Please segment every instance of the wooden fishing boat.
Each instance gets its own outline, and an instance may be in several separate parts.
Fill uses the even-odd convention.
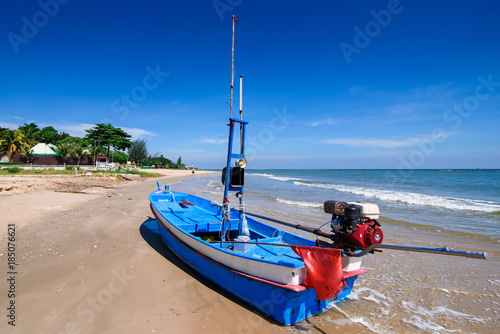
[[[345,279],[346,286],[333,298],[324,300],[318,299],[315,290],[310,286],[306,285],[307,269],[302,258],[286,245],[297,245],[316,248],[315,241],[292,234],[250,218],[245,218],[249,233],[248,242],[237,242],[241,231],[240,212],[232,210],[229,224],[225,232],[221,232],[224,219],[221,206],[212,206],[209,200],[188,194],[170,191],[162,192],[156,191],[150,194],[151,209],[158,223],[162,239],[172,252],[205,277],[271,317],[283,325],[288,325],[304,319],[329,307],[332,303],[345,297],[349,294],[358,275],[367,271],[360,269],[360,262],[358,258],[345,257],[338,281]],[[230,242],[223,242],[224,234],[229,236]]]
[[[222,204],[189,194],[171,191],[170,186],[158,183],[158,188],[149,195],[151,209],[157,221],[161,238],[170,250],[200,274],[259,310],[265,315],[284,325],[292,324],[331,307],[335,303],[349,295],[358,276],[366,272],[361,267],[361,257],[379,248],[406,250],[483,258],[487,257],[486,253],[458,251],[442,248],[436,249],[383,245],[383,233],[378,221],[378,207],[374,204],[326,201],[324,207],[326,213],[332,215],[332,219],[318,228],[293,224],[247,212],[244,205],[245,135],[248,123],[242,119],[241,88],[243,80],[240,76],[240,118],[234,118],[232,112],[233,80],[233,64],[232,60],[228,152],[226,166],[222,171],[222,182],[224,186]],[[313,240],[283,230],[260,220],[271,221],[278,224],[289,226],[315,234]],[[230,193],[236,194],[237,208],[230,208]],[[239,144],[235,154],[233,144],[237,128],[240,134],[236,137]],[[233,52],[234,48],[234,26],[235,20],[233,15]]]
[[[151,209],[158,223],[161,237],[171,251],[205,277],[261,311],[283,325],[288,325],[304,319],[329,307],[332,303],[345,297],[349,294],[357,277],[366,271],[359,268],[360,262],[350,263],[346,257],[343,275],[347,286],[333,298],[325,300],[318,299],[315,290],[304,283],[307,276],[307,269],[302,259],[289,247],[282,247],[286,245],[316,246],[314,241],[289,233],[250,218],[246,218],[249,234],[248,242],[240,243],[233,241],[238,238],[240,227],[240,212],[232,211],[227,233],[233,242],[221,242],[221,228],[223,224],[222,208],[210,205],[211,201],[192,195],[170,191],[150,194]],[[192,203],[183,208],[179,203]],[[338,280],[342,279],[342,272]]]

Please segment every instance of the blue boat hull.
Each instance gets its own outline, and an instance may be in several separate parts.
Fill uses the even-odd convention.
[[[206,278],[259,310],[265,315],[284,325],[290,325],[330,308],[332,304],[350,294],[353,285],[359,274],[365,271],[359,271],[346,278],[347,287],[341,292],[336,300],[321,301],[317,297],[314,289],[303,286],[295,286],[285,285],[262,279],[234,270],[203,255],[176,237],[161,221],[153,211],[156,217],[161,237],[166,246],[183,261]]]

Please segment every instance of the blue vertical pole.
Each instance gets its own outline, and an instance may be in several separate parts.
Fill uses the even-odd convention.
[[[226,171],[224,189],[224,196],[222,206],[223,206],[222,235],[220,235],[222,241],[226,241],[226,234],[230,227],[230,212],[228,196],[229,192],[230,180],[231,162],[231,158],[233,142],[234,127],[234,123],[230,118],[229,123],[229,130],[228,149],[228,153],[226,167]]]

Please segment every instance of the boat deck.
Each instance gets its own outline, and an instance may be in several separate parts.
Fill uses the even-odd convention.
[[[239,245],[231,243],[218,243],[215,241],[220,241],[219,233],[222,218],[219,213],[214,213],[196,205],[184,208],[180,206],[177,201],[183,200],[176,197],[177,202],[163,200],[155,201],[154,205],[168,221],[178,228],[208,243],[213,247],[232,252],[237,255],[263,261],[270,262],[289,267],[298,268],[305,266],[302,260],[290,247],[283,246],[260,244],[253,244]],[[251,220],[249,217],[249,226],[251,233],[251,242],[270,243],[287,245],[283,239],[287,238],[288,233],[272,228],[266,231],[260,231],[252,228]],[[238,230],[238,219],[231,220],[231,238],[236,237]],[[243,252],[238,251],[240,245],[247,250]],[[159,194],[159,198],[166,198]]]

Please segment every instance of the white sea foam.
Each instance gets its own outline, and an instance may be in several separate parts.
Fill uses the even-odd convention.
[[[449,317],[455,317],[459,319],[466,319],[471,322],[485,323],[490,318],[479,317],[467,314],[453,310],[443,306],[438,306],[431,309],[426,309],[423,307],[410,302],[403,301],[402,304],[403,308],[409,310],[414,314],[411,318],[407,319],[403,319],[403,321],[414,325],[422,329],[437,331],[445,330],[443,327],[431,321],[422,319],[420,316],[433,319],[436,314],[445,314]]]
[[[294,177],[278,176],[276,176],[272,174],[260,173],[251,173],[251,175],[261,176],[276,180],[287,182],[285,181],[303,181],[306,179]]]
[[[282,177],[274,176],[269,178],[281,181],[303,181],[306,179],[291,177]]]
[[[418,316],[412,316],[409,318],[404,318],[401,320],[405,323],[413,325],[418,328],[422,330],[425,330],[433,333],[442,332],[450,332],[447,330],[442,326],[437,324],[430,321],[426,321],[421,318]]]
[[[352,317],[350,316],[335,304],[331,304],[333,305],[330,307],[335,309],[345,316],[346,318],[355,323],[359,323],[360,324],[369,330],[375,333],[381,333],[378,328],[378,325],[373,325],[364,319],[359,317]]]
[[[490,284],[498,286],[500,286],[500,281],[499,279],[495,279],[493,280],[487,280]]]
[[[259,176],[270,177],[274,176],[275,175],[263,173],[248,173],[251,175]]]
[[[360,296],[365,300],[369,300],[374,302],[378,304],[383,304],[387,306],[389,304],[385,301],[393,301],[388,297],[378,291],[365,287],[359,287],[361,288],[357,288],[351,292],[351,294],[347,296],[348,299],[359,300]],[[368,296],[361,296],[367,294],[368,292]]]
[[[439,196],[408,192],[374,189],[360,187],[331,184],[327,184],[309,183],[294,181],[295,186],[296,185],[321,188],[326,189],[330,189],[345,192],[363,196],[367,198],[377,198],[384,201],[402,202],[413,205],[432,206],[453,210],[468,211],[476,211],[492,213],[500,210],[500,204],[495,202]]]
[[[197,191],[199,191],[201,193],[206,193],[216,195],[220,195],[223,193],[219,191],[212,191],[200,189],[197,189]]]
[[[288,204],[289,205],[301,207],[316,208],[322,208],[323,206],[323,204],[321,203],[313,202],[299,201],[295,201],[278,198],[275,200],[280,203]]]
[[[211,188],[214,188],[218,190],[222,190],[224,189],[220,182],[221,181],[215,180],[209,180],[207,186]]]

